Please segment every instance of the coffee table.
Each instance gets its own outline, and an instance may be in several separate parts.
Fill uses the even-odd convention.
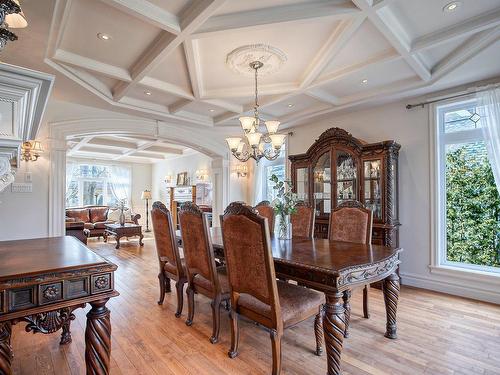
[[[139,236],[139,242],[140,246],[143,246],[143,238],[142,229],[141,225],[126,223],[122,226],[121,224],[118,223],[114,224],[106,224],[105,227],[106,229],[104,235],[104,241],[107,242],[107,237],[111,235],[115,237],[116,241],[115,249],[119,249],[120,245],[120,237],[128,237]]]

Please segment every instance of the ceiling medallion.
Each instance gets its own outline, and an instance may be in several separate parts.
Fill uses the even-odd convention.
[[[278,48],[263,44],[256,44],[252,45],[246,45],[235,49],[228,54],[226,58],[226,65],[233,71],[240,74],[248,76],[252,76],[256,73],[250,64],[257,61],[262,63],[264,65],[259,70],[259,75],[265,75],[274,73],[282,67],[287,60],[286,54]]]

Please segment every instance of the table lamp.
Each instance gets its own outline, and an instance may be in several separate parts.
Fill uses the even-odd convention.
[[[146,227],[145,232],[150,232],[149,225],[149,208],[148,201],[153,198],[152,197],[151,191],[148,190],[144,190],[141,195],[141,199],[144,200],[146,200]]]

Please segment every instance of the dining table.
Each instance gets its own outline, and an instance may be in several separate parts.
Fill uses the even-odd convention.
[[[350,305],[349,300],[350,292],[353,288],[381,281],[386,311],[386,326],[385,337],[392,339],[397,339],[397,329],[396,316],[400,287],[398,271],[400,263],[399,255],[403,249],[397,247],[336,241],[325,239],[303,238],[294,238],[285,240],[271,235],[271,244],[274,261],[274,265],[277,277],[284,280],[293,280],[300,285],[325,293],[325,303],[322,308],[323,318],[323,330],[327,361],[327,375],[341,375],[341,356],[344,338],[347,335],[350,317]],[[224,260],[224,247],[221,227],[211,227],[210,236],[216,258]],[[176,234],[178,241],[182,241],[181,231],[177,230]]]

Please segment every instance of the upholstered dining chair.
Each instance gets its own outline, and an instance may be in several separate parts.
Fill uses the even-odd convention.
[[[357,201],[347,201],[335,208],[330,215],[329,230],[329,239],[339,241],[367,244],[371,244],[373,217],[372,211],[365,208],[361,202]],[[363,290],[363,313],[365,318],[369,318],[369,308],[368,297],[369,285],[366,285]],[[346,291],[343,296],[345,312],[350,315],[350,291]],[[346,338],[348,335],[348,324],[346,324]]]
[[[274,209],[271,205],[269,201],[265,200],[260,202],[255,206],[255,208],[259,214],[260,215],[268,219],[269,230],[271,235],[275,234],[274,233],[275,219],[275,214]]]
[[[296,213],[292,214],[290,220],[292,227],[292,237],[303,237],[312,238],[314,231],[315,211],[313,207],[303,202],[299,202],[296,207]]]
[[[159,271],[160,297],[158,304],[163,304],[165,293],[171,292],[170,279],[176,280],[177,302],[177,309],[175,316],[180,318],[183,307],[183,293],[184,285],[187,281],[187,276],[185,266],[180,254],[170,211],[166,207],[163,203],[158,201],[153,203],[151,215],[156,246],[159,262]]]
[[[184,202],[178,214],[182,238],[184,256],[188,280],[188,286],[187,290],[188,300],[188,317],[185,325],[192,326],[194,315],[194,297],[195,293],[201,294],[211,299],[211,303],[213,323],[213,331],[209,341],[214,344],[218,342],[220,327],[220,307],[222,302],[228,302],[230,297],[226,269],[222,267],[217,268],[215,260],[214,253],[209,232],[209,227],[207,215],[203,213],[197,205],[191,202]]]
[[[231,300],[231,347],[228,354],[231,359],[238,355],[239,333],[238,320],[240,315],[256,322],[270,330],[273,357],[272,374],[277,375],[281,372],[281,340],[284,329],[292,326],[308,318],[317,314],[319,306],[323,303],[324,297],[321,293],[292,284],[276,280],[268,220],[260,215],[251,207],[238,202],[232,202],[221,217],[221,224],[224,248],[229,281]]]

